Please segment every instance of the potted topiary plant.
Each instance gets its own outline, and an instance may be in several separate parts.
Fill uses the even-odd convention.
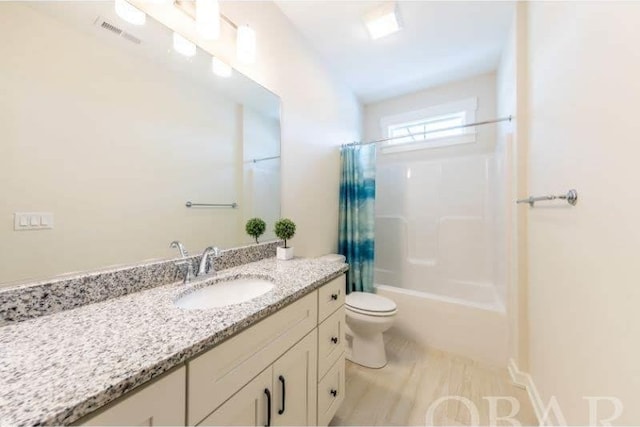
[[[283,260],[288,260],[294,258],[294,247],[287,247],[287,240],[290,240],[295,234],[296,227],[294,222],[289,219],[284,218],[279,220],[275,223],[275,228],[274,230],[277,237],[283,240],[285,244],[284,247],[277,247],[277,258]]]
[[[246,233],[254,238],[256,243],[259,243],[258,238],[264,233],[266,229],[266,225],[265,221],[260,218],[253,218],[248,220],[245,227]]]

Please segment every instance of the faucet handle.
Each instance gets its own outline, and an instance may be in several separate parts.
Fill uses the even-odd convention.
[[[183,244],[177,240],[170,243],[170,248],[177,248],[180,253],[180,255],[183,259],[184,258],[188,257],[188,253]]]

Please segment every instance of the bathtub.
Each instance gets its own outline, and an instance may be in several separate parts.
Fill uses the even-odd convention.
[[[494,299],[486,301],[476,299],[472,301],[380,284],[376,284],[376,293],[389,298],[396,302],[398,309],[394,326],[387,332],[400,335],[427,348],[433,348],[464,356],[488,365],[499,367],[507,367],[508,351],[507,342],[508,332],[507,317],[503,306]]]

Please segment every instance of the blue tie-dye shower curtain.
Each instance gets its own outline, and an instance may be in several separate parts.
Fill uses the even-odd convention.
[[[355,291],[373,292],[374,254],[374,212],[375,190],[375,164],[376,148],[374,143],[367,145],[346,145],[341,148],[341,171],[339,228],[339,253],[345,255],[350,267],[347,277],[347,293]]]

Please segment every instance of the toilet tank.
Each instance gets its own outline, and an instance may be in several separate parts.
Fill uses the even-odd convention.
[[[329,254],[316,258],[321,261],[328,262],[345,263],[347,258],[343,255],[337,254]]]

